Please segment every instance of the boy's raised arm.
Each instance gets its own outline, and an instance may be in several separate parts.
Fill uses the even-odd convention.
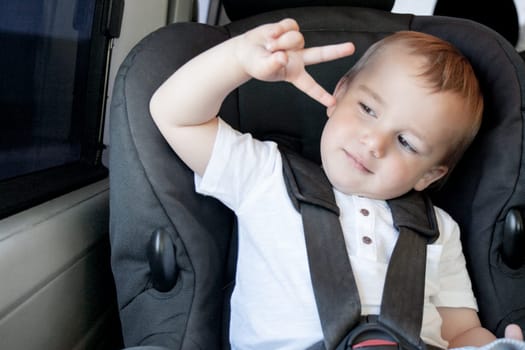
[[[203,175],[210,158],[217,130],[217,114],[224,99],[233,90],[251,78],[267,81],[277,81],[284,80],[292,83],[301,90],[324,105],[329,106],[335,103],[334,97],[325,91],[305,70],[305,65],[327,61],[353,54],[354,46],[349,43],[304,49],[304,40],[296,22],[290,19],[286,19],[279,22],[260,26],[244,34],[219,44],[191,60],[174,73],[154,94],[150,102],[150,109],[153,119],[168,142],[183,161],[196,173]]]
[[[210,157],[217,129],[217,123],[216,116],[223,101],[227,94],[249,78],[238,65],[234,64],[233,51],[234,41],[230,40],[216,46],[191,60],[174,73],[154,94],[150,102],[150,112],[159,129],[170,145],[183,161],[194,171],[202,175]]]

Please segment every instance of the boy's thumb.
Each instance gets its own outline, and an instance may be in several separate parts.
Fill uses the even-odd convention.
[[[509,324],[505,329],[505,338],[508,338],[523,341],[523,333],[521,329],[518,325],[514,324]]]

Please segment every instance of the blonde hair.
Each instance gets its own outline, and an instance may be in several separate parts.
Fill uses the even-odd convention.
[[[459,160],[478,132],[481,122],[483,110],[483,99],[477,78],[469,61],[461,52],[448,42],[428,34],[412,31],[400,31],[388,36],[372,45],[352,68],[344,75],[349,83],[358,73],[362,71],[369,61],[385,49],[393,45],[401,45],[410,51],[408,53],[424,58],[421,76],[434,92],[452,92],[464,100],[464,106],[468,116],[472,121],[469,129],[465,131],[455,144],[451,145],[442,162],[451,170]]]

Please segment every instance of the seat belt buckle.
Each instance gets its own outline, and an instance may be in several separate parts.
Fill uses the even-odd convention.
[[[399,349],[399,345],[396,341],[381,339],[369,339],[351,345],[351,350],[390,350]]]

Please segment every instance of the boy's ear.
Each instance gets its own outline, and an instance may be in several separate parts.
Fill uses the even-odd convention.
[[[430,185],[443,177],[447,174],[449,170],[447,166],[435,166],[427,171],[416,183],[414,186],[414,190],[421,191],[425,189]]]
[[[348,79],[346,75],[341,78],[337,84],[335,89],[333,95],[336,99],[336,101],[343,97],[346,92],[348,88]],[[336,104],[331,106],[327,108],[327,115],[329,118],[332,114],[337,104],[337,101]]]

